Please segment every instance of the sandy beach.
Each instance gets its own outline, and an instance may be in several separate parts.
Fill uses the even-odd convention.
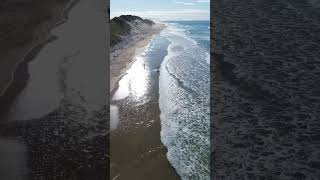
[[[135,43],[129,47],[124,49],[118,57],[124,57],[118,66],[115,60],[110,67],[113,77],[113,81],[114,89],[111,90],[111,96],[114,100],[111,100],[111,147],[111,178],[114,180],[134,180],[161,179],[176,180],[180,179],[173,168],[168,161],[166,155],[166,147],[161,143],[160,136],[161,127],[160,123],[159,94],[158,83],[159,73],[158,69],[164,57],[165,53],[161,52],[152,59],[147,60],[143,58],[146,50],[150,47],[150,42],[157,38],[157,34],[164,28],[153,32],[141,41]],[[131,83],[127,82],[127,78],[134,80]],[[123,92],[129,87],[130,92]]]
[[[143,51],[153,36],[157,34],[165,28],[166,27],[162,24],[156,24],[150,32],[148,32],[149,34],[144,35],[132,42],[127,42],[130,43],[125,46],[127,47],[117,50],[111,51],[110,56],[110,89],[111,95],[114,90],[115,85],[116,87],[116,82],[123,76],[132,63],[135,55],[139,54],[139,52]]]
[[[74,6],[68,15],[68,20],[64,23],[60,23],[49,31],[56,40],[46,45],[28,65],[28,72],[30,75],[27,85],[15,100],[14,104],[8,115],[8,120],[23,120],[35,118],[39,118],[48,114],[58,108],[63,98],[68,98],[68,100],[74,104],[81,104],[92,110],[96,110],[102,107],[106,101],[105,99],[107,88],[107,73],[105,68],[107,64],[106,58],[108,57],[106,49],[107,41],[106,33],[107,29],[104,23],[106,19],[106,15],[102,7],[100,7],[99,1],[90,4],[86,4],[81,1]],[[95,19],[95,21],[90,21],[90,19]],[[79,22],[81,18],[83,22]]]
[[[21,147],[17,155],[19,161],[24,161],[27,167],[27,173],[23,172],[25,179],[103,179],[107,179],[109,175],[109,133],[107,117],[108,111],[105,98],[108,87],[107,79],[108,37],[106,2],[100,0],[90,1],[80,0],[70,4],[62,14],[67,19],[61,19],[50,25],[46,30],[49,40],[40,45],[34,46],[24,59],[16,71],[20,75],[16,77],[11,86],[16,82],[23,84],[20,91],[13,95],[14,101],[13,105],[5,104],[11,109],[9,121],[0,121],[0,137],[5,141],[18,139],[17,146]],[[57,98],[57,93],[62,96]],[[20,117],[28,117],[23,119]]]
[[[66,21],[66,16],[68,12],[76,2],[68,0],[56,2],[52,0],[45,5],[37,1],[30,2],[30,8],[34,8],[31,13],[28,9],[22,9],[25,11],[18,12],[10,17],[10,22],[1,18],[0,20],[3,24],[10,23],[11,26],[17,26],[16,32],[14,30],[1,34],[0,49],[0,55],[2,58],[1,64],[0,93],[0,105],[3,107],[0,111],[0,119],[6,119],[6,116],[13,102],[13,101],[26,85],[29,78],[28,69],[28,64],[46,44],[55,40],[55,37],[50,34],[50,30],[56,26]],[[0,15],[4,18],[8,15],[7,8],[17,9],[25,7],[14,4],[15,3],[7,3]],[[16,16],[22,16],[18,13],[26,13],[30,19],[16,19]],[[26,24],[23,28],[19,27],[25,23]],[[43,13],[42,9],[47,9],[47,11]],[[34,23],[29,23],[33,21]]]

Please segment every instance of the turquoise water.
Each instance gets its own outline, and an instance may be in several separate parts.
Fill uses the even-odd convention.
[[[161,36],[171,42],[167,48],[168,53],[161,64],[159,82],[159,91],[160,97],[159,101],[161,113],[161,140],[168,150],[167,158],[183,180],[188,180],[192,179],[199,180],[203,180],[210,179],[209,173],[210,151],[210,87],[210,70],[209,65],[210,57],[209,53],[210,45],[210,36],[209,21],[180,21],[176,22],[166,22],[167,28],[161,32]]]

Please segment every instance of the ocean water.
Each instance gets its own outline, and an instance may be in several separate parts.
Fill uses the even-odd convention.
[[[161,32],[160,36],[167,39],[170,43],[167,49],[168,53],[161,64],[159,82],[159,92],[160,96],[159,101],[161,113],[161,140],[168,150],[167,157],[169,161],[183,180],[205,180],[210,179],[209,171],[210,153],[210,87],[210,69],[209,65],[210,61],[210,36],[209,21],[181,21],[177,22],[166,22],[167,28]]]

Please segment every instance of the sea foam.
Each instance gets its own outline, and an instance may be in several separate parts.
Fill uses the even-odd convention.
[[[176,24],[167,24],[167,28],[160,35],[168,39],[171,43],[168,47],[168,53],[161,65],[159,83],[160,98],[159,102],[161,111],[161,140],[168,150],[167,157],[169,161],[183,180],[198,179],[205,180],[210,178],[209,174],[210,150],[210,114],[209,99],[210,95],[209,86],[210,79],[209,78],[210,71],[208,62],[208,52],[204,49],[200,47],[196,41],[187,35],[188,31],[176,26]]]

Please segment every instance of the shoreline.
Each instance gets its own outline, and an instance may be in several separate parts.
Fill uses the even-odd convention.
[[[34,31],[34,35],[35,34],[39,33],[39,35],[34,36],[32,41],[27,43],[30,45],[27,45],[29,50],[24,54],[21,60],[17,62],[14,69],[11,74],[11,79],[6,86],[0,93],[0,105],[3,105],[4,108],[1,108],[0,113],[0,119],[6,119],[9,112],[13,104],[15,99],[23,90],[26,86],[29,78],[28,65],[37,55],[43,47],[57,39],[58,38],[50,33],[55,28],[64,23],[68,20],[68,14],[70,11],[80,0],[70,0],[62,9],[59,14],[54,14],[52,18],[49,20],[41,22],[38,26]],[[55,8],[59,9],[59,4]]]
[[[11,121],[0,121],[0,137],[5,139],[9,138],[16,139],[21,139],[27,147],[26,160],[28,171],[25,175],[25,179],[76,179],[80,180],[89,179],[108,179],[109,175],[109,162],[110,158],[109,131],[108,113],[106,106],[96,111],[90,111],[80,104],[73,103],[65,97],[61,102],[59,107],[47,114],[38,118],[32,118],[20,121],[15,119]],[[97,12],[100,7],[106,7],[105,1],[97,0],[93,1],[81,1],[72,9],[68,6],[71,10],[69,13],[69,19],[66,23],[72,22],[73,18],[80,19],[85,11],[85,15],[93,14],[93,12]],[[44,47],[34,60],[37,60],[49,45],[55,44],[61,41],[63,43],[69,41],[62,41],[64,36],[55,35],[57,36],[51,36],[55,41]],[[99,25],[105,26],[104,16],[99,15],[93,16],[95,21],[99,17]],[[100,52],[105,53],[104,46],[101,46]],[[54,24],[61,25],[63,21]],[[52,82],[47,79],[43,79],[50,83]],[[105,63],[105,57],[101,60]],[[92,5],[93,9],[90,7],[87,5]],[[103,28],[101,31],[105,35]],[[86,52],[93,53],[91,50]],[[50,68],[52,66],[45,66]],[[92,20],[91,17],[88,21]]]
[[[161,129],[161,125],[159,103],[159,89],[158,84],[160,71],[153,71],[154,68],[159,66],[166,55],[167,47],[164,51],[159,47],[161,49],[151,50],[160,54],[155,54],[149,59],[142,60],[134,58],[136,61],[132,61],[120,78],[116,82],[111,94],[112,94],[110,104],[116,106],[119,110],[117,127],[111,130],[110,139],[111,137],[111,179],[115,179],[119,180],[124,179],[131,179],[135,180],[152,179],[159,180],[157,179],[179,180],[180,178],[178,174],[167,158],[167,148],[162,144],[160,135]],[[145,85],[147,90],[142,99],[136,99],[134,94],[122,99],[112,100],[113,95],[119,87],[119,82],[124,76],[128,75],[134,77],[134,75],[126,72],[131,68],[135,68],[139,66],[146,69],[146,74],[148,81]],[[132,66],[134,62],[139,64]],[[137,52],[134,57],[139,56]],[[147,64],[145,67],[141,64]],[[136,77],[133,81],[137,81]]]
[[[158,34],[164,29],[167,27],[163,24],[157,24],[154,26],[158,25],[158,27],[154,27],[154,29],[147,35],[141,39],[135,42],[131,45],[130,46],[123,49],[117,50],[110,52],[110,83],[110,94],[112,97],[118,87],[118,84],[122,77],[126,75],[126,72],[131,66],[135,61],[135,57],[141,52],[144,51],[147,46],[150,42],[153,37]],[[117,52],[115,51],[121,51],[116,55],[113,54]],[[119,66],[121,67],[116,67]]]

